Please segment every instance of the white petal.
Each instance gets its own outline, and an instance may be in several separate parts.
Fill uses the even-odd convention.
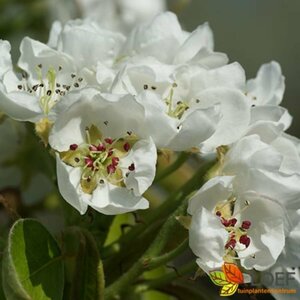
[[[138,132],[143,136],[151,136],[153,139],[157,148],[163,148],[168,147],[169,143],[178,132],[177,126],[180,124],[178,120],[167,115],[167,109],[166,105],[157,94],[150,92],[146,92],[141,94],[136,98],[139,103],[145,108],[145,119],[144,126],[140,126]]]
[[[278,105],[282,100],[285,88],[284,77],[282,74],[280,65],[276,62],[273,61],[269,63],[262,65],[258,71],[256,78],[248,81],[247,84],[247,91],[250,97],[256,97],[255,103],[257,103],[260,105],[268,104],[271,105]]]
[[[175,14],[168,12],[156,16],[153,21],[148,24],[142,25],[134,29],[130,35],[124,48],[124,54],[134,55],[139,54],[146,56],[152,56],[158,59],[159,61],[167,63],[171,63],[173,60],[176,52],[182,42],[184,38],[184,35],[181,28],[177,18]],[[162,52],[161,49],[165,49]]]
[[[231,185],[234,178],[234,176],[218,176],[211,179],[204,184],[201,188],[194,196],[190,198],[189,203],[188,210],[187,210],[190,215],[194,215],[196,211],[198,211],[201,207],[205,207],[207,209],[212,212],[218,202],[226,200],[232,193],[232,189]]]
[[[58,40],[62,30],[62,26],[61,22],[57,21],[54,21],[52,25],[50,30],[48,43],[47,44],[49,47],[57,49],[58,44]]]
[[[258,134],[264,142],[270,143],[285,131],[291,124],[292,120],[291,116],[286,109],[278,106],[265,105],[263,106],[256,106],[251,109],[251,123],[245,135]]]
[[[188,114],[183,116],[183,120],[181,120],[180,130],[173,140],[168,144],[168,148],[177,151],[182,151],[187,150],[193,147],[198,147],[202,142],[206,140],[215,132],[219,114],[213,106],[212,108],[202,109],[197,109]]]
[[[39,100],[35,97],[25,92],[15,92],[7,94],[3,94],[0,87],[0,109],[12,118],[17,120],[24,121],[28,121],[35,122],[39,120],[43,115],[42,111],[39,104]]]
[[[221,120],[218,122],[217,127],[215,132],[209,139],[204,142],[202,147],[202,151],[206,152],[213,151],[213,149],[221,145],[226,145],[230,144],[235,141],[242,136],[249,124],[250,118],[250,108],[247,99],[241,92],[234,90],[223,88],[218,88],[205,91],[198,95],[198,98],[202,107],[208,107],[215,104],[220,104],[220,112],[222,116]]]
[[[212,31],[209,26],[208,23],[204,23],[203,25],[199,26],[196,30],[192,32],[188,38],[187,38],[179,49],[175,57],[174,63],[177,64],[184,63],[188,61],[194,57],[199,51],[200,49],[205,48],[212,51],[214,46],[213,34]]]
[[[280,167],[280,171],[286,174],[290,174],[291,175],[296,173],[300,174],[300,159],[299,152],[297,147],[292,140],[287,137],[287,135],[282,135],[276,139],[272,142],[272,146],[283,155],[283,161]]]
[[[143,124],[144,110],[141,105],[136,102],[134,98],[128,95],[120,97],[114,102],[104,98],[106,95],[97,94],[92,90],[86,90],[81,93],[81,99],[76,102],[72,105],[57,118],[49,137],[49,142],[52,147],[59,151],[64,151],[68,150],[71,144],[80,144],[85,142],[85,128],[88,126],[94,125],[98,127],[105,137],[118,138],[125,136],[128,131],[137,132],[137,129]]]
[[[9,42],[4,40],[0,40],[0,80],[1,80],[4,74],[8,71],[12,69],[12,64],[11,57],[10,53],[11,47]]]
[[[129,154],[125,158],[120,160],[120,166],[124,168],[123,173],[125,180],[125,184],[128,189],[133,189],[135,195],[137,196],[141,195],[149,188],[153,181],[155,176],[156,168],[157,153],[155,145],[151,138],[147,140],[141,140],[136,143],[131,150]],[[126,178],[126,173],[128,172],[128,168],[134,162],[135,170],[131,172]]]
[[[202,207],[197,210],[193,215],[191,225],[189,232],[189,245],[195,255],[201,259],[203,265],[210,269],[212,264],[218,264],[223,263],[224,248],[228,235],[227,231],[225,230],[218,217],[214,215],[209,211]]]
[[[205,48],[203,48],[191,59],[189,63],[192,64],[198,64],[203,67],[209,69],[217,68],[223,66],[227,64],[229,60],[228,56],[225,53],[217,52],[210,51]]]
[[[299,201],[300,195],[300,176],[297,174],[289,175],[279,172],[273,172],[262,170],[252,169],[242,171],[236,178],[236,190],[251,190],[256,192],[262,199],[267,198],[273,199],[285,206],[287,208],[294,209],[298,209],[300,205]]]
[[[109,91],[114,80],[116,75],[116,71],[106,66],[100,62],[97,63],[96,75],[97,81],[100,85],[102,91]]]
[[[174,67],[169,65],[164,64],[159,62],[156,59],[149,57],[145,58],[133,59],[127,62],[118,74],[113,84],[112,88],[112,92],[122,94],[129,93],[133,95],[137,95],[145,90],[145,85],[150,90],[155,91],[155,93],[162,95],[168,90],[169,90],[172,82],[171,77]]]
[[[285,242],[284,224],[285,212],[280,204],[266,198],[261,198],[258,194],[252,193],[241,195],[235,206],[235,211],[239,212],[240,210],[239,217],[240,221],[248,220],[251,221],[251,226],[247,233],[251,240],[249,247],[241,253],[241,257],[246,257],[240,261],[244,267],[248,269],[254,268],[261,271],[266,269],[273,265],[276,261],[283,249]],[[247,209],[243,209],[245,200],[248,200],[250,204],[247,207]],[[254,254],[255,258],[250,256]]]
[[[73,60],[65,54],[57,51],[42,43],[26,37],[21,41],[20,49],[21,55],[18,62],[18,66],[29,74],[31,78],[36,80],[40,80],[36,71],[37,66],[42,63],[42,75],[44,79],[47,73],[50,68],[54,68],[57,72],[61,66],[65,72],[69,72],[70,74],[75,70]]]
[[[226,153],[223,169],[223,173],[233,175],[239,174],[251,168],[259,169],[277,172],[279,169],[283,160],[283,155],[279,153],[276,149],[265,143],[260,140],[259,136],[255,135],[251,135],[243,138],[234,144],[227,154]]]
[[[81,172],[81,168],[74,168],[65,164],[61,160],[57,154],[56,160],[57,164],[57,179],[59,190],[64,199],[72,206],[76,209],[82,214],[86,212],[88,205],[83,202],[78,191],[80,188]]]
[[[98,61],[108,66],[111,66],[116,58],[124,41],[123,35],[105,30],[92,23],[75,24],[69,23],[63,29],[60,37],[58,49],[68,54],[73,57],[78,68],[96,68]]]
[[[140,196],[135,196],[133,192],[125,188],[112,185],[108,183],[104,183],[106,184],[99,185],[93,193],[91,199],[85,202],[96,210],[104,214],[108,215],[112,215],[125,213],[133,211],[140,209],[147,209],[149,206],[149,202],[144,198]]]
[[[248,256],[247,258],[241,260],[241,265],[247,269],[255,269],[259,271],[262,271],[267,269],[274,265],[279,256],[283,249],[285,241],[284,238],[284,228],[283,224],[276,224],[279,222],[271,222],[270,220],[269,224],[264,223],[260,224],[258,230],[249,231],[249,235],[251,235],[251,243],[247,250],[243,251],[243,255]],[[254,253],[255,258],[251,257]]]

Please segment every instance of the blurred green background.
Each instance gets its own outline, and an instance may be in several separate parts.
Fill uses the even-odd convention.
[[[248,78],[254,77],[260,65],[275,59],[281,64],[286,80],[286,93],[282,105],[287,108],[294,117],[294,122],[289,132],[294,135],[300,137],[300,110],[298,102],[300,98],[300,37],[299,33],[300,21],[300,0],[168,0],[169,9],[177,11],[180,20],[186,29],[190,31],[205,21],[209,22],[214,32],[216,49],[227,53],[232,61],[238,61],[243,65],[247,73]],[[0,38],[7,39],[12,43],[14,58],[18,56],[18,46],[22,38],[27,35],[40,40],[46,43],[48,36],[48,32],[52,22],[56,19],[64,20],[81,16],[75,4],[81,0],[0,0]]]

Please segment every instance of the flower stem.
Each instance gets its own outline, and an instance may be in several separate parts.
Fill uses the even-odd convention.
[[[150,259],[149,262],[147,262],[146,266],[148,270],[151,270],[156,268],[168,262],[177,257],[183,252],[187,249],[188,245],[188,239],[186,238],[179,246],[169,252],[166,253],[160,256],[155,257]]]
[[[195,261],[192,261],[177,269],[176,272],[170,272],[159,278],[153,280],[149,280],[141,284],[136,286],[135,291],[139,293],[159,288],[163,286],[184,275],[194,272],[196,272],[197,268]]]
[[[160,181],[168,176],[174,172],[178,169],[186,162],[190,155],[190,153],[186,152],[182,152],[175,161],[174,163],[169,166],[164,170],[157,175],[154,180],[154,183]]]
[[[159,255],[164,248],[177,222],[178,222],[175,217],[184,214],[186,210],[187,206],[187,200],[178,207],[178,208],[167,220],[162,227],[157,236],[141,258],[122,276],[115,282],[108,287],[105,291],[105,299],[120,299],[120,295],[124,290],[127,287],[136,280],[136,278],[142,274],[147,267],[149,260],[151,261],[151,258]]]
[[[154,210],[144,217],[143,222],[135,227],[126,234],[121,237],[118,241],[102,249],[102,257],[105,258],[111,253],[122,252],[122,249],[124,249],[138,236],[146,230],[149,226],[155,222],[160,219],[161,220],[165,218],[180,205],[181,202],[192,192],[196,190],[202,186],[205,180],[205,175],[210,168],[216,163],[216,156],[209,156],[190,180],[179,189],[172,193],[161,206]]]

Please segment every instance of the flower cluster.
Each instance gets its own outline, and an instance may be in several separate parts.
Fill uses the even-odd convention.
[[[152,184],[156,173],[157,151],[164,150],[194,152],[204,159],[207,154],[218,153],[219,160],[206,183],[190,200],[188,210],[191,220],[189,231],[190,247],[197,257],[197,264],[207,272],[220,267],[225,262],[239,261],[244,268],[262,271],[274,265],[278,258],[287,259],[292,254],[299,261],[297,232],[299,227],[300,197],[300,171],[299,140],[284,133],[291,123],[291,116],[281,105],[285,84],[279,63],[273,62],[263,65],[259,70],[255,79],[246,80],[244,69],[238,62],[229,63],[227,55],[214,50],[213,34],[208,24],[203,24],[190,33],[183,30],[174,14],[167,12],[158,15],[150,21],[136,25],[129,33],[112,30],[90,19],[69,21],[65,24],[54,23],[47,45],[27,37],[21,42],[18,66],[22,74],[15,73],[10,54],[10,43],[0,40],[0,109],[13,119],[35,123],[37,132],[56,154],[58,184],[61,195],[83,215],[89,206],[104,214],[112,215],[148,208],[149,204],[143,195]]]

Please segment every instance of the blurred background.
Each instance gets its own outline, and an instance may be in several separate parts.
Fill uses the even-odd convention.
[[[287,108],[294,117],[294,122],[289,132],[294,135],[300,137],[300,110],[298,102],[300,101],[300,36],[298,30],[300,26],[300,0],[294,0],[196,0],[168,0],[168,9],[175,11],[178,15],[181,22],[186,29],[191,31],[203,22],[208,21],[214,31],[216,50],[227,53],[232,61],[238,61],[243,65],[247,73],[248,78],[254,77],[260,65],[275,59],[281,64],[286,80],[286,91],[283,106]],[[63,21],[82,16],[84,6],[89,0],[0,0],[0,38],[9,40],[12,44],[14,58],[18,57],[18,47],[21,40],[26,34],[45,43],[48,38],[48,32],[53,21],[57,19]],[[107,9],[104,4],[103,10]]]

